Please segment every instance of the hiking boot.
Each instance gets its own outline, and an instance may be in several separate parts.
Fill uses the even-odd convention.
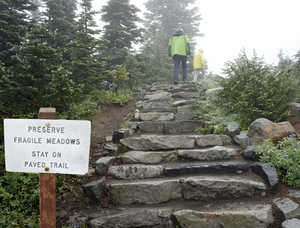
[[[178,84],[178,80],[174,80],[174,84],[177,85]]]

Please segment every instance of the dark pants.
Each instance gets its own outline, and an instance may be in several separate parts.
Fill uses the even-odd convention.
[[[178,75],[179,73],[180,61],[182,64],[183,77],[182,80],[185,81],[187,80],[187,56],[177,55],[175,55],[172,57],[174,61],[174,80],[180,81],[179,80]]]

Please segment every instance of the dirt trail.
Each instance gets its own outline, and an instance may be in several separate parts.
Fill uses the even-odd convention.
[[[81,176],[69,175],[66,181],[67,186],[71,186],[73,189],[72,191],[66,190],[62,191],[62,192],[57,189],[56,195],[57,201],[57,214],[56,227],[60,227],[67,226],[66,222],[72,216],[76,215],[87,216],[92,213],[100,213],[108,209],[100,205],[100,203],[91,202],[83,193],[83,185],[102,178],[96,175],[87,175]],[[100,115],[89,116],[86,118],[92,120],[92,139],[90,149],[90,160],[89,165],[90,169],[95,168],[96,161],[101,157],[106,143],[105,137],[112,136],[113,132],[119,129],[126,121],[128,115],[134,111],[135,105],[135,101],[131,101],[124,106],[116,105],[102,106]],[[79,179],[82,181],[73,181],[72,177]],[[110,210],[113,205],[109,204]]]

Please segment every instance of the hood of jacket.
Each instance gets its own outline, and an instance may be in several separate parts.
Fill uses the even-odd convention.
[[[184,35],[184,32],[182,30],[178,30],[172,35],[175,36],[179,36]]]
[[[204,50],[200,49],[199,48],[198,53],[202,53],[201,54],[204,52],[202,51]]]

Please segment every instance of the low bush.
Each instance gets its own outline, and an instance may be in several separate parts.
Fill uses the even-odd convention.
[[[293,134],[288,137],[286,137],[276,145],[269,139],[265,140],[261,146],[255,148],[259,161],[265,163],[269,163],[273,164],[281,181],[285,183],[290,186],[299,188],[300,186],[300,142]]]
[[[289,115],[288,108],[291,102],[293,102],[297,96],[297,83],[298,79],[284,70],[280,70],[270,65],[265,64],[263,58],[257,57],[255,51],[251,60],[248,58],[244,50],[240,56],[232,62],[225,63],[226,68],[222,71],[228,77],[220,79],[219,84],[222,89],[217,92],[217,105],[224,107],[231,112],[239,114],[241,119],[241,124],[243,128],[248,128],[253,121],[259,118],[266,118],[274,122],[279,122]]]
[[[39,178],[38,174],[17,173],[11,172],[6,172],[5,167],[5,157],[2,149],[0,152],[0,218],[0,227],[28,227],[35,228],[39,227],[39,207],[38,209],[39,201]]]
[[[235,114],[228,113],[228,114],[221,108],[215,105],[208,99],[204,101],[203,100],[197,101],[201,108],[196,112],[199,114],[198,120],[199,119],[203,121],[208,121],[212,122],[210,126],[204,128],[202,127],[196,127],[195,130],[196,133],[211,134],[213,133],[218,134],[223,134],[224,128],[230,123],[236,122],[236,123],[240,124],[240,122],[239,115]]]

